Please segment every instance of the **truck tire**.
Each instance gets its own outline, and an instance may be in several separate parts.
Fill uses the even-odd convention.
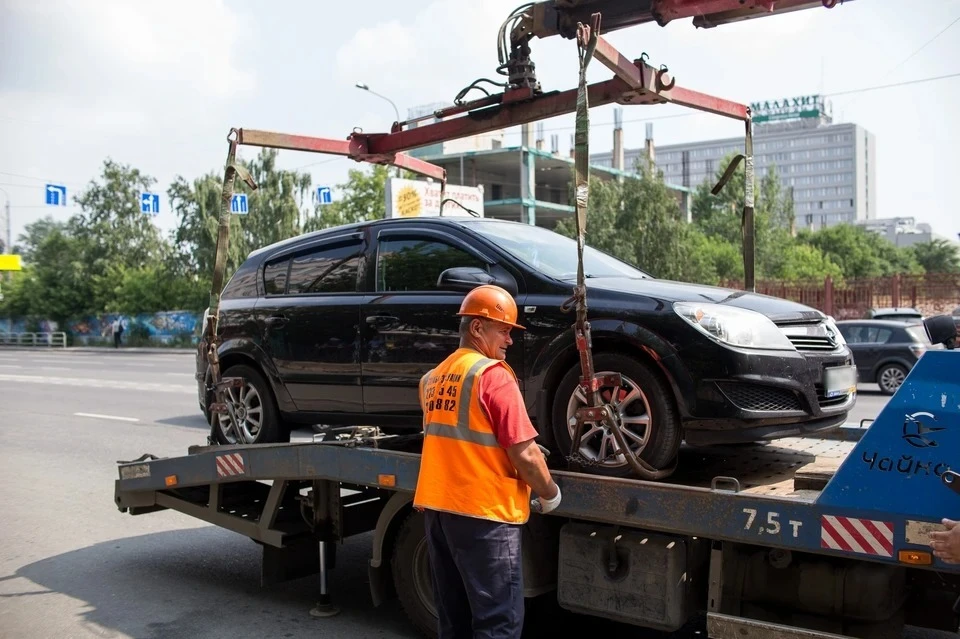
[[[227,389],[241,410],[241,420],[244,430],[252,437],[252,441],[238,442],[234,433],[227,434],[229,421],[225,415],[216,414],[211,417],[214,422],[213,432],[217,442],[223,445],[260,443],[275,443],[290,442],[290,432],[281,421],[270,387],[258,371],[248,365],[235,365],[230,367],[222,374],[222,378],[233,377],[242,377],[246,383],[243,389]]]
[[[395,588],[403,610],[413,624],[425,637],[436,639],[438,628],[438,615],[434,601],[434,593],[427,547],[423,514],[413,509],[401,525],[393,546],[391,565]]]
[[[641,446],[639,457],[658,470],[668,467],[677,455],[681,439],[680,423],[669,385],[648,365],[632,357],[614,353],[599,353],[594,356],[594,368],[597,373],[620,373],[624,378],[625,388],[619,390],[617,399],[611,397],[614,389],[608,388],[601,389],[605,402],[612,402],[626,419],[623,424],[639,438],[627,441]],[[561,455],[568,456],[571,446],[573,427],[569,425],[569,419],[575,412],[575,406],[586,403],[575,398],[581,372],[579,361],[561,380],[553,401],[552,418],[553,434]],[[612,438],[599,431],[586,441],[581,449],[587,456],[604,457],[612,452]],[[630,477],[633,471],[627,462],[617,463],[614,457],[608,463],[585,467],[584,471],[594,474],[618,477]]]

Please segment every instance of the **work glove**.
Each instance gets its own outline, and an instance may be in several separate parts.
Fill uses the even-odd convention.
[[[557,493],[553,499],[547,499],[540,497],[531,501],[531,511],[541,514],[546,514],[551,512],[557,508],[561,501],[561,493],[559,487],[555,485],[557,488]]]

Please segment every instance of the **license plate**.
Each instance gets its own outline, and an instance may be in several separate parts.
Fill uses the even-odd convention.
[[[826,398],[831,398],[849,394],[856,391],[857,379],[857,370],[855,366],[846,366],[842,367],[834,367],[825,369],[824,374],[824,389]]]

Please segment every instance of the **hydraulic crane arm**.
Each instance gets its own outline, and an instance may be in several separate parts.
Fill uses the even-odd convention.
[[[568,39],[576,38],[577,23],[588,23],[592,14],[600,12],[603,16],[603,27],[605,33],[651,22],[664,26],[673,21],[692,17],[694,27],[708,28],[739,21],[823,6],[830,8],[845,0],[548,0],[535,3],[528,13],[532,18],[530,30],[532,36],[542,38],[558,35]]]

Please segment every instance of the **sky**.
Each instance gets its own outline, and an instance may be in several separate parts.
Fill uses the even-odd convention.
[[[354,86],[359,81],[393,101],[404,119],[409,107],[452,100],[460,89],[479,77],[497,78],[497,28],[521,0],[453,0],[329,2],[306,0],[170,0],[160,3],[115,0],[0,0],[0,196],[10,200],[14,242],[26,225],[49,214],[63,221],[79,211],[72,198],[100,174],[105,158],[135,167],[156,179],[162,207],[154,222],[166,233],[178,224],[166,200],[166,188],[179,175],[191,180],[209,172],[222,173],[231,126],[343,139],[356,127],[368,132],[387,131],[395,118],[391,103]],[[831,10],[819,8],[704,30],[685,20],[660,27],[652,23],[606,34],[608,40],[631,59],[646,51],[652,65],[666,64],[681,86],[745,103],[820,93],[832,101],[834,121],[858,123],[877,136],[877,217],[910,216],[932,225],[934,233],[954,239],[960,234],[960,209],[954,189],[960,173],[960,76],[924,82],[915,81],[960,73],[960,0],[850,0]],[[656,145],[743,135],[741,123],[671,105],[624,107],[625,147],[643,146],[646,122],[653,122]],[[532,56],[544,91],[574,89],[578,72],[575,42],[551,37],[531,42]],[[311,173],[316,186],[337,186],[358,163],[346,158],[280,151],[279,166]],[[612,147],[613,106],[592,109],[591,152],[608,151]],[[574,126],[571,115],[545,121],[546,147],[552,134],[559,134],[561,153],[568,151]],[[45,205],[46,183],[68,187],[68,207]],[[608,79],[611,73],[595,60],[587,70],[590,82]],[[507,130],[507,145],[519,144],[519,128]],[[246,147],[240,156],[253,157],[258,149]],[[849,92],[893,84],[893,88]]]

